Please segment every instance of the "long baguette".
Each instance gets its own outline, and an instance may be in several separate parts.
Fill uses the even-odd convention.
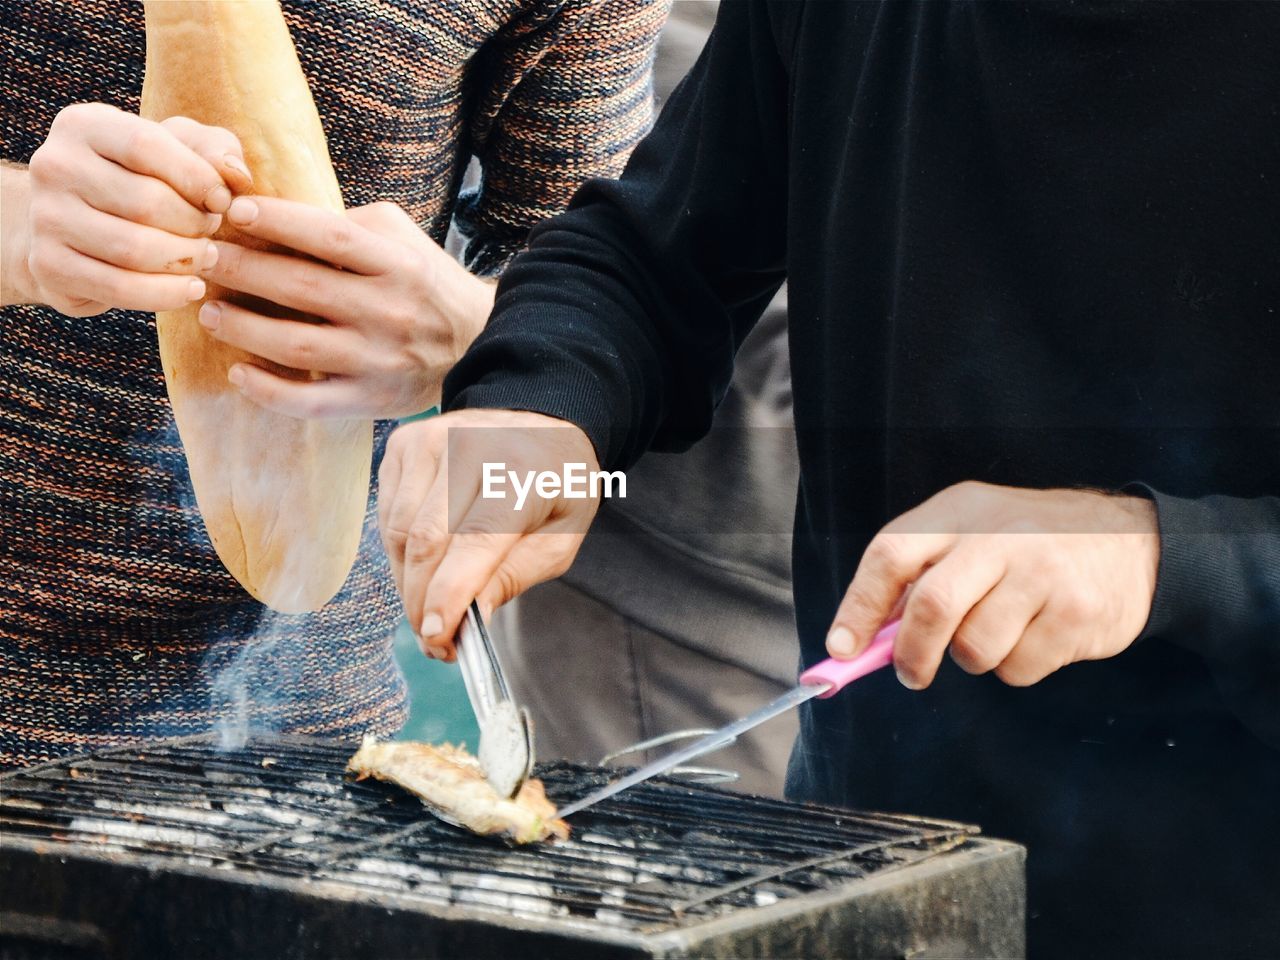
[[[196,320],[200,302],[157,316],[159,347],[168,390],[201,514],[219,558],[251,595],[278,611],[294,613],[319,609],[341,588],[355,560],[365,514],[372,449],[372,424],[368,421],[302,421],[269,412],[245,400],[226,380],[231,364],[252,358],[211,338]],[[141,114],[155,121],[178,115],[234,131],[242,143],[257,193],[297,200],[341,212],[343,203],[318,115],[277,0],[145,0],[147,59]],[[298,317],[289,311],[210,285],[207,297],[242,302],[270,315]],[[216,237],[261,249],[264,245],[224,225]],[[289,376],[312,376],[272,367]]]

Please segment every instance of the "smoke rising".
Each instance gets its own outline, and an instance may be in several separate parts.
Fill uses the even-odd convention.
[[[274,612],[241,595],[238,601],[230,594],[225,601],[241,609],[208,611],[214,615],[200,617],[207,625],[209,645],[198,672],[208,696],[208,711],[214,718],[213,729],[219,748],[229,752],[243,747],[250,735],[282,732],[293,698],[308,689],[303,666],[307,662],[306,631],[299,627],[305,617]],[[148,468],[168,475],[172,500],[178,509],[183,550],[174,551],[197,559],[200,566],[211,564],[222,567],[216,557],[195,498],[175,420],[170,413],[167,422],[139,445],[149,458]]]
[[[280,733],[291,691],[306,689],[299,665],[305,662],[305,651],[292,647],[302,644],[301,631],[291,628],[291,622],[298,618],[267,611],[250,636],[238,642],[238,648],[229,661],[217,650],[210,650],[208,665],[210,680],[210,706],[215,719],[214,730],[220,750],[231,751],[242,748],[251,734]]]

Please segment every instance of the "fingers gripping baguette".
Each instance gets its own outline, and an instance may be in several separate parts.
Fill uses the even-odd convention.
[[[304,421],[269,412],[244,399],[226,378],[231,364],[252,358],[211,338],[196,321],[200,302],[156,316],[160,353],[169,394],[204,523],[221,561],[250,594],[276,610],[293,613],[319,609],[340,589],[355,559],[365,514],[372,452],[372,424],[368,421]],[[178,115],[232,130],[242,143],[257,192],[342,211],[343,203],[320,121],[277,0],[145,0],[147,59],[141,113],[154,121]],[[210,285],[208,297],[248,303],[262,313],[298,317],[295,313]],[[225,225],[216,237],[259,248],[265,246]],[[269,365],[276,373],[302,375]]]

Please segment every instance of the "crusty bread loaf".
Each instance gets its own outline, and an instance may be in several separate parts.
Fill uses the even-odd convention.
[[[198,304],[157,315],[160,352],[168,389],[203,520],[221,561],[249,593],[272,608],[291,613],[320,609],[341,587],[356,557],[367,500],[372,450],[372,424],[368,421],[302,421],[269,412],[245,400],[226,380],[230,365],[250,357],[211,338],[197,321]],[[241,140],[257,192],[342,211],[343,205],[321,124],[277,0],[146,0],[147,57],[141,113],[154,121],[178,115],[232,130]],[[248,303],[255,309],[278,316],[298,316],[211,285],[207,296]],[[224,226],[217,237],[259,248],[263,245]]]

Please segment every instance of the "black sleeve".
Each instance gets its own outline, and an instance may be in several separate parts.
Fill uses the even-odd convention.
[[[647,448],[684,449],[704,434],[729,383],[735,352],[785,277],[787,78],[763,0],[725,0],[703,55],[667,104],[652,133],[638,147],[619,181],[591,180],[577,194],[568,212],[535,228],[529,247],[505,271],[488,327],[445,381],[445,410],[482,407],[535,411],[573,422],[589,435],[603,466],[628,468]]]
[[[1156,591],[1144,637],[1166,637],[1202,655],[1213,669],[1225,701],[1252,729],[1268,741],[1280,746],[1280,497],[1243,498],[1212,496],[1192,499],[1171,496],[1147,487],[1142,490],[1155,501],[1162,540]]]

